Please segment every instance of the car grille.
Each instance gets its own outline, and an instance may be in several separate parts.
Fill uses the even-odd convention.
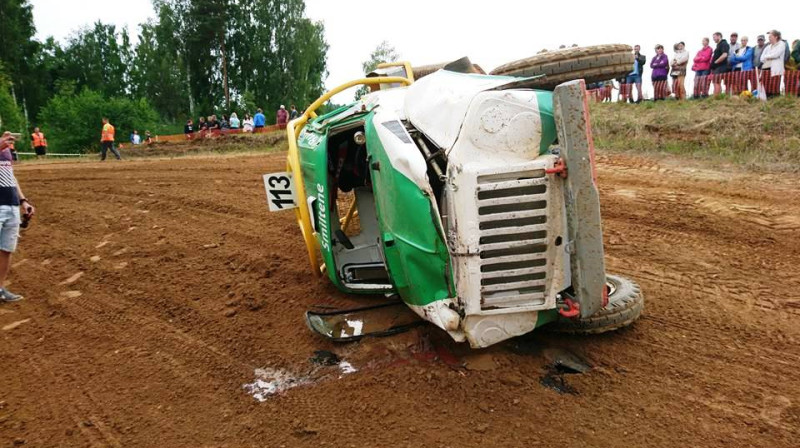
[[[545,304],[545,290],[547,283],[547,251],[548,247],[547,230],[547,181],[544,170],[535,171],[483,176],[478,176],[477,200],[480,237],[479,242],[481,282],[481,306],[482,310],[536,306]]]

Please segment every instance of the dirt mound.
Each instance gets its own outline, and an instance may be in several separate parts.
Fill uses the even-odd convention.
[[[630,329],[596,337],[574,337],[538,332],[483,351],[471,351],[430,326],[391,338],[336,346],[307,331],[302,312],[314,306],[339,307],[371,304],[376,299],[345,297],[324,281],[309,276],[294,215],[268,213],[260,175],[285,169],[284,154],[20,166],[17,176],[40,210],[14,258],[10,289],[25,293],[26,301],[0,306],[0,360],[4,369],[0,396],[0,442],[40,447],[471,446],[619,447],[686,446],[797,446],[800,414],[800,327],[800,204],[785,200],[800,192],[800,178],[790,175],[777,176],[718,171],[624,156],[600,157],[599,171],[609,269],[639,281],[648,299],[645,316]],[[563,366],[590,364],[586,374],[570,374]]]
[[[225,135],[210,137],[196,137],[191,140],[172,142],[160,142],[156,141],[149,145],[137,145],[123,144],[122,157],[163,157],[182,156],[207,152],[224,153],[256,150],[279,147],[285,148],[287,139],[285,131],[260,134],[243,134]]]

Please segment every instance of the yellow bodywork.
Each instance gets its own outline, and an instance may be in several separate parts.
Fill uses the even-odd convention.
[[[413,83],[413,74],[411,74],[410,64],[402,63],[411,78],[399,77],[376,77],[359,79],[341,85],[327,92],[308,107],[301,116],[289,122],[287,126],[288,147],[287,166],[287,171],[291,173],[295,185],[297,208],[295,209],[297,221],[304,239],[311,268],[315,275],[321,275],[322,269],[317,259],[318,244],[314,232],[308,207],[306,201],[306,192],[301,169],[297,140],[304,127],[310,119],[317,116],[315,111],[338,93],[353,87],[363,85],[393,84],[397,83],[407,86]],[[351,218],[353,210],[348,213],[348,218]]]

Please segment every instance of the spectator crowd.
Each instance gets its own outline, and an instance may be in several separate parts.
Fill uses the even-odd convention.
[[[712,35],[714,48],[707,37],[702,39],[702,48],[691,57],[683,41],[673,44],[671,59],[666,53],[663,45],[655,45],[655,53],[650,62],[654,101],[664,100],[672,96],[679,101],[687,98],[686,79],[689,69],[695,75],[691,98],[705,98],[711,95],[728,94],[765,99],[779,95],[800,96],[800,39],[793,40],[791,46],[778,30],[771,30],[766,35],[758,35],[753,46],[748,36],[740,36],[734,31],[727,41],[719,31]],[[642,53],[639,45],[635,45],[632,70],[625,77],[590,86],[598,101],[612,101],[612,90],[618,89],[618,100],[639,103],[643,100],[642,82],[647,64],[647,57]]]
[[[216,114],[205,117],[201,116],[195,123],[191,118],[185,123],[184,132],[187,138],[192,139],[196,137],[209,137],[228,134],[241,133],[256,133],[263,132],[266,128],[266,117],[261,108],[258,108],[253,116],[246,112],[241,120],[235,111],[229,115],[223,115],[219,118]],[[288,122],[300,116],[300,112],[297,110],[295,105],[291,105],[288,111],[283,104],[276,112],[276,122],[274,128],[281,129],[285,129]]]

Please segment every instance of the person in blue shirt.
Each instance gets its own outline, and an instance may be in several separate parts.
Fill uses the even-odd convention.
[[[259,108],[253,119],[253,123],[255,128],[257,129],[265,127],[266,119],[263,113],[262,109]]]
[[[731,63],[735,66],[734,71],[748,71],[753,70],[753,53],[754,51],[752,47],[748,46],[748,37],[745,36],[741,38],[741,47],[730,57]]]

